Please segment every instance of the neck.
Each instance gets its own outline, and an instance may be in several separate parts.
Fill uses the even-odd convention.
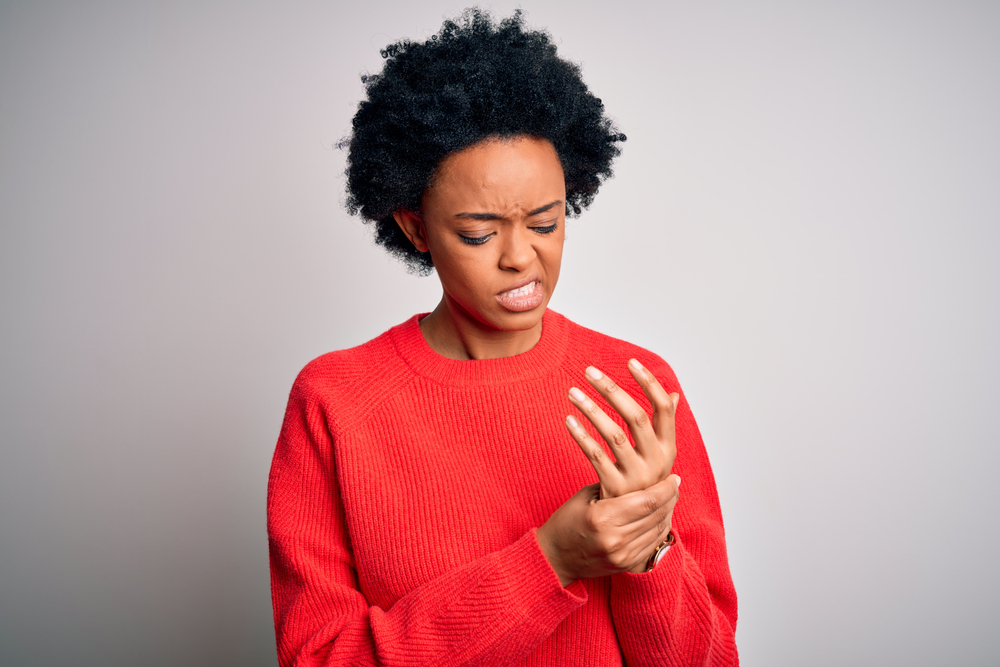
[[[493,359],[514,356],[528,351],[537,344],[541,337],[542,325],[541,319],[531,329],[510,331],[495,329],[477,320],[444,296],[434,311],[419,322],[421,332],[430,347],[444,357],[456,360],[472,360]]]

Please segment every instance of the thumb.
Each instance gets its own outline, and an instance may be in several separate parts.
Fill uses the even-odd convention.
[[[600,490],[601,486],[600,483],[593,483],[583,487],[574,495],[581,498],[587,502],[593,502],[600,499]]]

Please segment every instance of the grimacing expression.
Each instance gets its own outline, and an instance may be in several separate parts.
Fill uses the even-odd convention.
[[[402,212],[396,217],[404,231],[408,220],[417,233],[406,232],[420,252],[429,251],[452,311],[463,314],[487,328],[513,331],[531,329],[539,323],[559,277],[564,237],[566,191],[562,166],[553,145],[547,140],[524,136],[487,139],[443,159],[422,199],[420,214]]]

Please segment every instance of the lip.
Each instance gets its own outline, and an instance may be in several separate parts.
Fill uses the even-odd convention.
[[[506,310],[513,312],[523,312],[537,309],[545,300],[545,292],[543,288],[541,279],[536,273],[507,287],[496,296],[498,303]],[[533,283],[536,287],[529,293],[515,297],[508,296],[509,292]]]

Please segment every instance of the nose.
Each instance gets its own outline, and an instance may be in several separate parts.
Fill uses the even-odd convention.
[[[536,256],[536,252],[532,243],[533,239],[530,235],[534,233],[526,228],[514,228],[501,235],[501,251],[499,259],[500,269],[520,272],[529,268]]]

